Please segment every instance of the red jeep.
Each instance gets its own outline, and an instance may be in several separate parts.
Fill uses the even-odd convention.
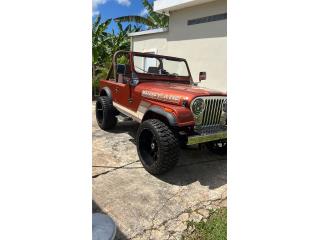
[[[140,123],[136,138],[136,144],[139,157],[145,169],[152,174],[162,174],[175,166],[179,158],[179,146],[205,143],[210,151],[226,151],[227,145],[227,98],[226,93],[199,87],[193,82],[188,65],[185,59],[147,53],[119,51],[113,56],[113,65],[108,73],[107,80],[100,80],[100,92],[96,104],[96,119],[101,129],[106,130],[115,128],[117,121],[116,115],[122,114]],[[205,72],[200,72],[199,81],[206,79]]]

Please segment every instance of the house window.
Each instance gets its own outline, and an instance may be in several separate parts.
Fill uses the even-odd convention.
[[[224,14],[220,14],[208,16],[200,18],[189,20],[188,19],[187,25],[192,25],[205,23],[210,22],[222,20],[227,19],[227,13],[222,13]]]

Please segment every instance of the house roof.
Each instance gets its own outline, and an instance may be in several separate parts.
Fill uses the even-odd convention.
[[[130,37],[144,35],[150,34],[159,33],[167,32],[168,30],[168,28],[160,28],[156,29],[153,29],[142,31],[129,33],[128,36]]]
[[[153,10],[157,12],[164,13],[169,13],[169,11],[173,11],[178,10],[185,8],[203,4],[208,2],[212,2],[217,0],[155,0]]]

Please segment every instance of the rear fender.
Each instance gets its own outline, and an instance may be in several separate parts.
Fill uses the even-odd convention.
[[[100,89],[99,95],[102,96],[108,96],[112,98],[112,93],[109,87],[104,87]]]

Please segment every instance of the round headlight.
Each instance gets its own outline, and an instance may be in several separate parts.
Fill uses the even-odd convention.
[[[192,107],[192,112],[196,115],[202,114],[201,113],[204,109],[204,100],[202,99],[197,99],[193,102]]]
[[[227,112],[227,100],[226,98],[223,102],[223,111],[226,112]]]

